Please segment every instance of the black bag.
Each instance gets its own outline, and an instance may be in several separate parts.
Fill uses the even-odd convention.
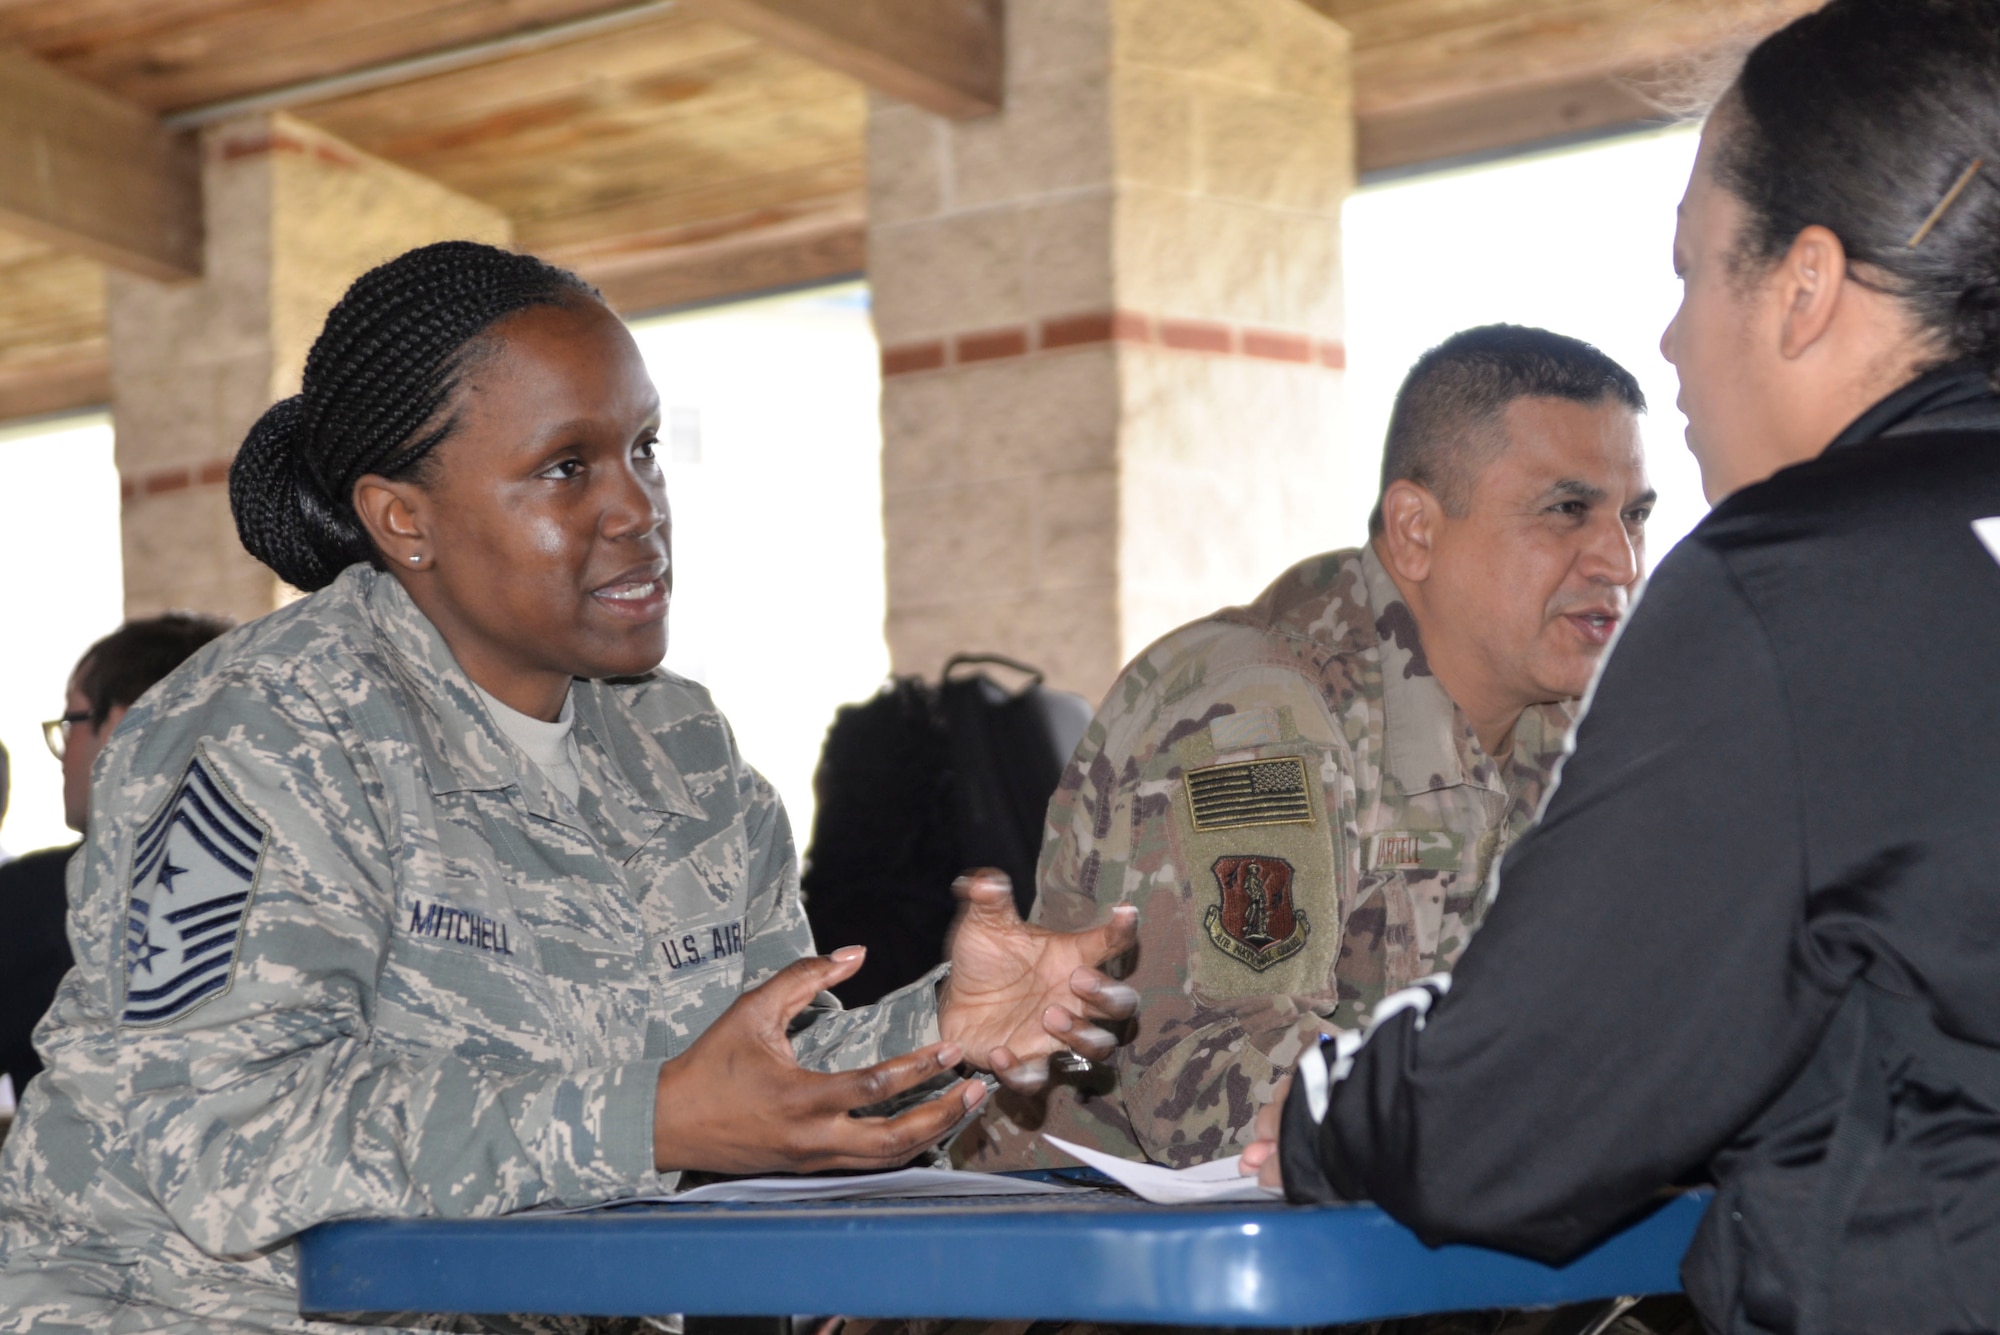
[[[939,962],[957,903],[950,884],[963,870],[996,866],[1012,877],[1017,908],[1025,919],[1030,909],[1047,804],[1092,715],[1083,697],[1045,687],[1040,671],[996,655],[960,655],[946,664],[938,687],[918,677],[894,677],[873,699],[838,709],[814,776],[816,811],[801,884],[805,907],[818,950],[861,944],[870,950],[862,969],[833,991],[848,1006],[865,1005],[922,976]],[[983,673],[954,676],[955,669],[982,664],[1005,666],[1032,679],[1012,694]]]

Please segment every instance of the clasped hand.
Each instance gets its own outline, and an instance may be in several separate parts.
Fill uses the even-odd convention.
[[[866,952],[856,946],[796,961],[738,999],[678,1057],[664,1063],[659,1077],[654,1118],[654,1160],[658,1170],[695,1169],[735,1174],[885,1168],[901,1165],[938,1142],[982,1102],[986,1086],[977,1080],[961,1081],[938,1096],[892,1117],[851,1117],[967,1061],[991,1072],[1010,1088],[1030,1093],[1046,1083],[1048,1055],[1064,1047],[1093,1059],[1109,1055],[1118,1040],[1101,1024],[1129,1018],[1136,1006],[1136,994],[1095,967],[1127,951],[1136,939],[1136,909],[1120,905],[1105,924],[1076,933],[1057,933],[1019,920],[1006,875],[985,869],[962,878],[953,886],[962,903],[947,946],[953,970],[939,997],[941,1042],[855,1071],[826,1074],[800,1068],[786,1031],[819,993],[854,974]]]
[[[1240,1158],[1240,1168],[1244,1175],[1256,1174],[1261,1185],[1276,1190],[1283,1190],[1281,1161],[1278,1152],[1283,1113],[1289,1096],[1293,1076],[1287,1075],[1277,1085],[1272,1100],[1260,1109],[1253,1124],[1252,1141],[1244,1150]]]

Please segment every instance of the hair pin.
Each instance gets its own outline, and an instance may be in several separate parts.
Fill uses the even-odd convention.
[[[1984,165],[1984,158],[1976,158],[1951,188],[1907,243],[1906,248],[1913,250],[1921,245],[1976,177]]]

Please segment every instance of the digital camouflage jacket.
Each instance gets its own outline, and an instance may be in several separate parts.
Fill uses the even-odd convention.
[[[661,1190],[673,1184],[651,1169],[656,1073],[747,988],[814,948],[800,907],[791,832],[776,794],[745,761],[704,689],[670,674],[572,686],[582,794],[567,800],[495,725],[439,635],[393,578],[356,565],[326,589],[212,644],[132,708],[95,770],[89,839],[71,867],[69,928],[77,959],[37,1037],[49,1069],[32,1083],[0,1160],[0,1330],[297,1329],[293,1235],[338,1216],[477,1216]],[[829,998],[794,1042],[807,1065],[843,1069],[937,1040],[933,978],[865,1011],[841,1012]]]

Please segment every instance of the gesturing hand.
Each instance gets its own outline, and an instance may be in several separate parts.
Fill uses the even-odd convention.
[[[800,1068],[787,1035],[788,1024],[821,992],[854,973],[866,953],[860,947],[845,947],[829,957],[801,958],[737,999],[683,1054],[664,1063],[659,1077],[654,1124],[654,1159],[658,1171],[693,1169],[738,1174],[897,1167],[933,1145],[984,1098],[984,1084],[966,1081],[893,1118],[851,1118],[850,1110],[879,1103],[959,1064],[961,1046],[948,1041],[856,1071],[825,1075]]]
[[[945,1041],[961,1045],[972,1061],[991,1070],[1010,1088],[1030,1093],[1047,1081],[1047,1055],[1064,1047],[1095,1060],[1110,1055],[1118,1040],[1091,1020],[1125,1020],[1136,1008],[1137,994],[1094,967],[1129,950],[1136,938],[1137,910],[1129,905],[1117,906],[1108,923],[1076,933],[1060,933],[1022,922],[1015,911],[1009,878],[998,870],[984,869],[967,874],[953,885],[963,904],[949,939],[948,955],[953,967],[940,1001],[940,1028]]]

